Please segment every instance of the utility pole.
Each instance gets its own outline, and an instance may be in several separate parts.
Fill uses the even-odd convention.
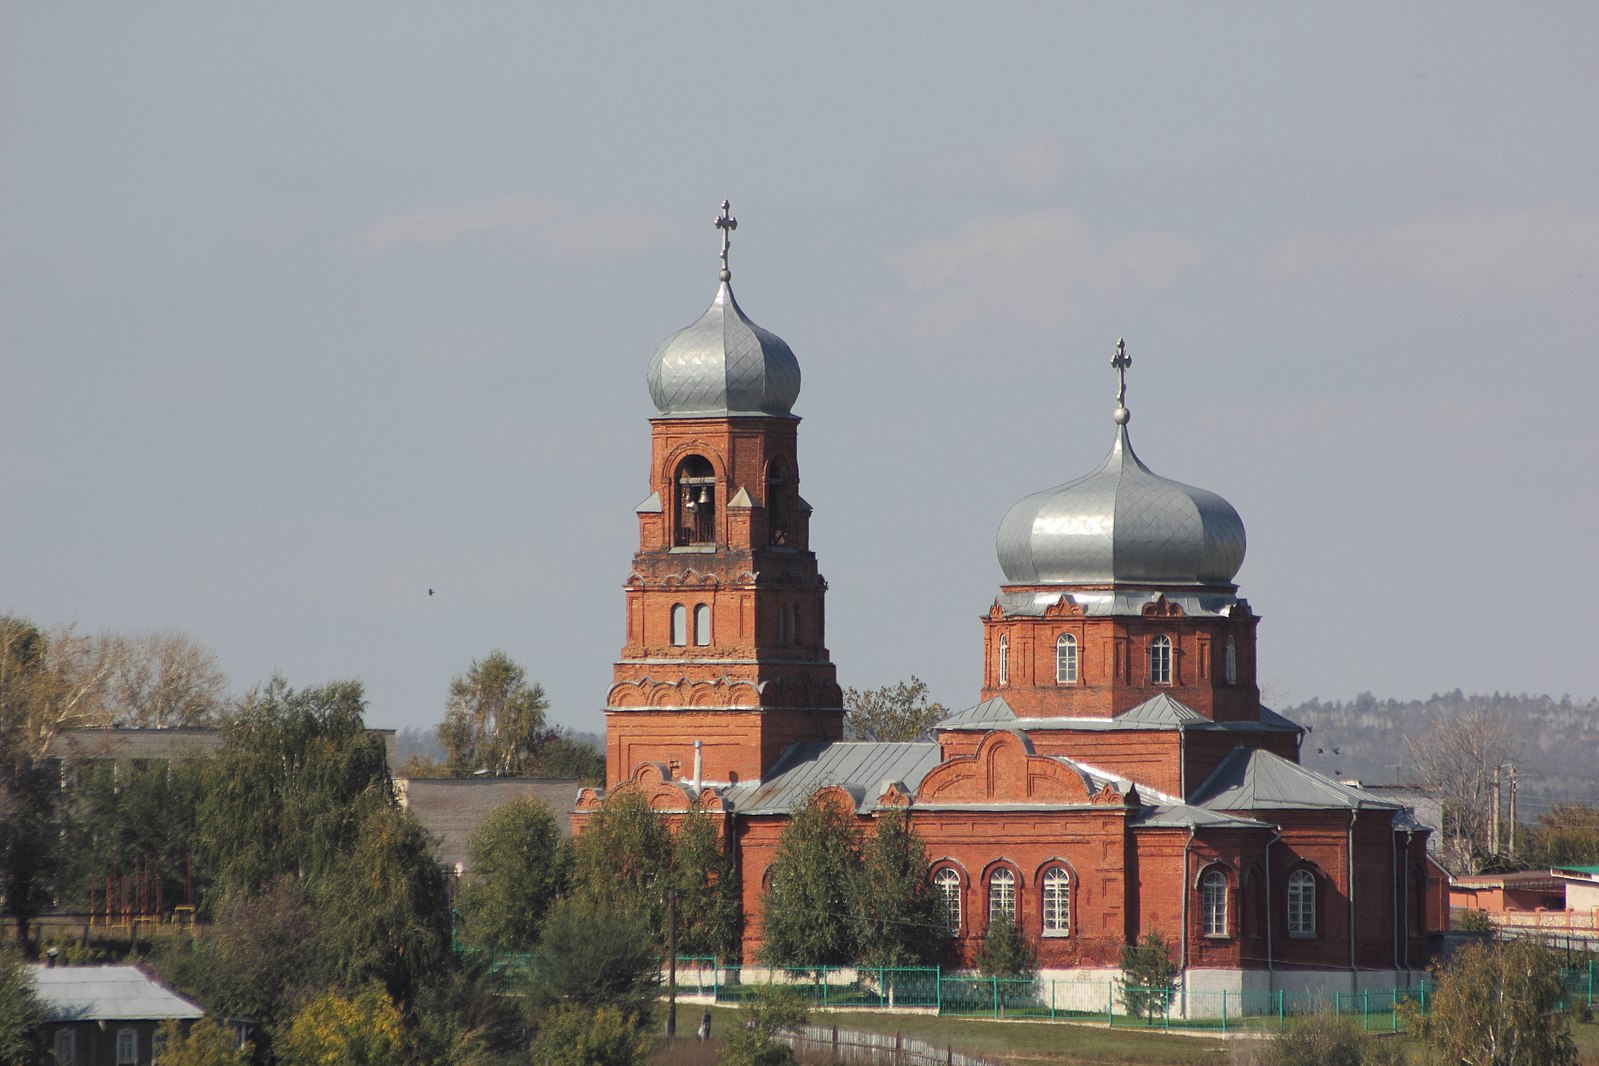
[[[1517,813],[1517,771],[1513,762],[1509,767],[1508,846],[1508,855],[1513,859],[1516,852]]]
[[[678,907],[677,892],[675,886],[667,889],[668,909],[668,1006],[665,1033],[669,1041],[675,1039],[676,1023],[676,1007],[677,931]]]
[[[1496,856],[1500,853],[1500,816],[1502,799],[1501,782],[1501,766],[1497,765],[1493,768],[1492,779],[1492,805],[1490,817],[1490,854]]]

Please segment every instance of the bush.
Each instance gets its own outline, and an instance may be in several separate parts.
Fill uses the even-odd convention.
[[[728,1037],[719,1062],[723,1066],[786,1066],[796,1061],[793,1049],[780,1039],[781,1034],[795,1032],[808,1021],[805,1000],[791,988],[779,985],[766,985],[755,988],[739,1013],[740,1023]]]
[[[1164,1014],[1173,996],[1178,970],[1160,933],[1151,928],[1140,944],[1124,946],[1121,953],[1121,990],[1125,1008],[1129,1014],[1151,1020],[1158,1014]]]
[[[991,922],[976,960],[979,971],[984,977],[1031,978],[1036,976],[1036,959],[1030,947],[1009,916],[996,915],[996,920]]]
[[[1455,927],[1458,932],[1483,934],[1490,933],[1494,930],[1494,923],[1485,910],[1472,908],[1466,911]]]
[[[1262,1066],[1373,1066],[1392,1061],[1391,1053],[1397,1052],[1397,1045],[1386,1044],[1380,1050],[1376,1039],[1365,1034],[1349,1020],[1323,1012],[1307,1016],[1275,1038],[1262,1058]]]
[[[312,1000],[294,1018],[283,1039],[280,1060],[286,1066],[325,1066],[334,1062],[342,1066],[392,1066],[409,1060],[412,1041],[399,1011],[382,987],[373,984],[349,998],[336,991],[330,991]]]
[[[537,1066],[632,1066],[642,1062],[651,1041],[620,1008],[613,1006],[602,1006],[596,1009],[567,1005],[555,1010],[545,1019],[532,1046],[532,1062]]]
[[[242,1047],[232,1031],[219,1021],[208,1017],[194,1022],[185,1034],[182,1023],[170,1020],[162,1023],[157,1032],[156,1041],[160,1051],[159,1062],[164,1066],[248,1066],[251,1060],[251,1045],[245,1041]]]

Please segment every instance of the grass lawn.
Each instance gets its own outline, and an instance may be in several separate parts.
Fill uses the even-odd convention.
[[[1230,1061],[1232,1050],[1250,1046],[1244,1042],[1053,1022],[1009,1022],[915,1014],[821,1012],[812,1015],[811,1025],[861,1032],[897,1033],[941,1047],[946,1046],[993,1061],[1020,1064],[1125,1064],[1129,1066],[1181,1066],[1200,1063],[1222,1066]],[[660,1045],[650,1059],[652,1066],[709,1066],[714,1063],[721,1044],[719,1038],[704,1046],[693,1037],[703,1007],[683,1004],[679,1012],[679,1040],[673,1045]],[[1572,1029],[1584,1066],[1599,1066],[1599,1023],[1580,1024],[1573,1019]],[[738,1022],[735,1008],[713,1007],[713,1034],[722,1035]],[[1396,1038],[1417,1063],[1428,1062],[1422,1047],[1407,1036]],[[809,1057],[806,1062],[826,1061]]]
[[[1152,1066],[1184,1066],[1197,1063],[1216,1064],[1227,1063],[1226,1043],[1219,1040],[1117,1029],[1113,1030],[1064,1023],[1002,1022],[913,1014],[818,1012],[812,1016],[811,1024],[861,1032],[903,1033],[907,1037],[998,1061],[1049,1064],[1148,1064]],[[679,1066],[714,1061],[713,1049],[704,1047],[705,1057],[696,1054],[703,1048],[693,1037],[702,1007],[684,1004],[678,1011],[679,1039],[675,1048],[660,1050],[650,1061],[658,1066]],[[713,1007],[713,1034],[723,1034],[738,1023],[736,1009]]]

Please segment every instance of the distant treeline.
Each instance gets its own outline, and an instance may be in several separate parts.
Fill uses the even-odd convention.
[[[1512,758],[1518,770],[1518,816],[1528,822],[1556,802],[1599,804],[1599,701],[1520,694],[1467,695],[1458,689],[1421,700],[1379,700],[1367,692],[1348,702],[1323,702],[1316,698],[1293,706],[1273,708],[1310,730],[1302,750],[1302,762],[1310,768],[1341,778],[1357,778],[1369,784],[1415,783],[1415,769],[1405,741],[1476,714],[1487,713],[1508,723],[1513,737]]]

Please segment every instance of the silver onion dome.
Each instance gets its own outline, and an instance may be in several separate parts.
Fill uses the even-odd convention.
[[[752,322],[736,303],[728,280],[724,278],[710,307],[696,322],[668,338],[657,348],[648,370],[648,388],[661,416],[789,415],[800,391],[800,368],[787,342]]]
[[[726,199],[714,224],[721,234],[719,289],[710,307],[699,320],[670,337],[657,348],[648,371],[648,387],[661,416],[708,417],[735,415],[764,415],[789,416],[800,389],[800,369],[791,349],[783,339],[753,323],[738,306],[730,286],[730,234],[739,226]]]
[[[1083,477],[1026,497],[1012,507],[1002,520],[997,539],[997,556],[1009,584],[1082,584],[1131,583],[1173,586],[1231,586],[1245,556],[1246,540],[1242,521],[1230,503],[1214,493],[1163,478],[1150,471],[1131,449],[1127,426],[1131,416],[1126,406],[1126,372],[1133,360],[1120,340],[1111,364],[1120,378],[1114,417],[1118,434],[1110,454],[1098,469]]]

